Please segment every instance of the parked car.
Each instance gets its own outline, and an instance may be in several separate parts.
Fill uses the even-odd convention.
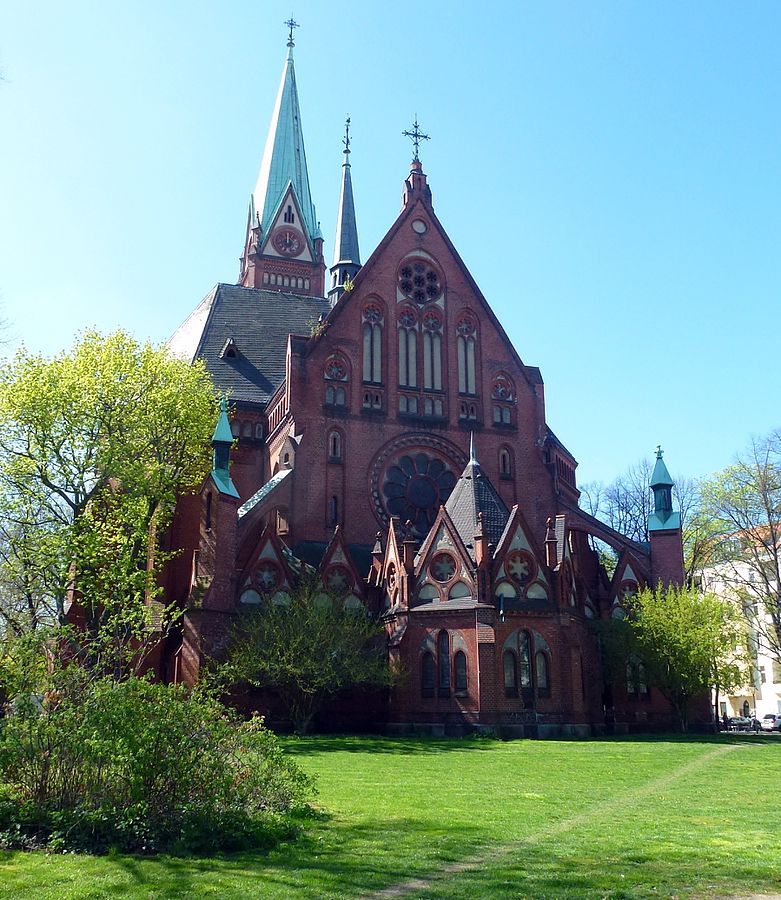
[[[734,716],[728,719],[728,728],[732,731],[752,731],[752,719],[748,717],[738,716]]]
[[[781,731],[781,714],[776,714],[770,713],[765,715],[761,721],[761,729],[764,731]]]

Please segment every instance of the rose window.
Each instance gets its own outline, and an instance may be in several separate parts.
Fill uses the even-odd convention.
[[[411,522],[414,535],[422,538],[430,529],[436,517],[439,507],[446,501],[456,482],[456,477],[444,461],[422,452],[402,456],[389,465],[384,474],[381,488],[385,507],[389,515],[399,517],[402,523]]]
[[[376,304],[373,303],[366,306],[363,311],[363,315],[364,321],[373,324],[381,322],[383,317],[381,308]]]
[[[494,380],[493,387],[493,398],[497,400],[509,402],[513,400],[514,396],[513,386],[508,377],[499,374]]]
[[[464,337],[472,336],[475,332],[475,324],[473,319],[469,316],[464,316],[459,321],[457,325],[457,330],[458,334]]]
[[[436,300],[442,293],[441,277],[436,269],[428,262],[419,259],[407,261],[399,268],[397,283],[399,290],[407,297],[420,305]]]
[[[535,577],[537,570],[537,565],[532,555],[524,550],[515,550],[508,555],[505,567],[508,575],[517,583],[521,585],[526,585]]]
[[[324,377],[328,380],[346,381],[348,376],[348,369],[346,361],[340,356],[332,355],[326,362],[324,369]]]
[[[256,572],[256,582],[261,591],[267,593],[273,590],[279,585],[280,579],[280,574],[277,566],[273,562],[267,561],[260,563]]]
[[[437,332],[441,330],[442,326],[442,321],[440,316],[432,310],[428,310],[423,317],[423,326],[426,331],[433,332]]]
[[[399,315],[399,321],[401,325],[407,328],[411,328],[414,327],[417,321],[414,311],[406,307]]]
[[[455,558],[450,553],[438,553],[432,560],[429,567],[429,571],[432,578],[440,583],[446,583],[456,575],[457,565]]]
[[[329,592],[339,596],[347,592],[351,585],[352,580],[349,571],[343,566],[335,565],[328,568],[324,577],[324,583],[326,588]]]

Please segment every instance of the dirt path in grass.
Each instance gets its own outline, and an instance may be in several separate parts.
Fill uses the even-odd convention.
[[[496,862],[525,847],[532,846],[577,828],[596,819],[609,815],[626,807],[627,802],[639,800],[665,788],[675,781],[704,766],[717,757],[739,748],[738,743],[717,747],[665,775],[646,784],[637,789],[617,796],[610,800],[591,807],[578,814],[551,824],[544,829],[519,840],[483,852],[479,855],[452,863],[424,878],[415,878],[400,882],[366,896],[367,900],[380,900],[384,898],[399,898],[427,888],[446,877],[480,868],[491,862]]]

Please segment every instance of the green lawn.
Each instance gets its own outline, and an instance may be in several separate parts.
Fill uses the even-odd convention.
[[[0,897],[65,898],[129,898],[208,897],[335,898],[364,896],[383,891],[388,896],[457,898],[514,897],[711,897],[759,893],[781,893],[781,738],[722,737],[708,740],[648,739],[553,742],[434,741],[368,738],[312,738],[286,742],[304,768],[318,774],[322,814],[308,826],[302,838],[267,855],[247,854],[215,859],[58,856],[16,853],[0,854]]]

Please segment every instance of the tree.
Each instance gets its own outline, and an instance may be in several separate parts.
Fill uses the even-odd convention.
[[[328,699],[343,689],[354,686],[375,687],[390,686],[396,679],[388,664],[383,626],[368,616],[363,608],[346,608],[342,598],[325,594],[317,578],[311,575],[304,576],[285,604],[265,600],[260,606],[245,611],[233,630],[226,661],[217,670],[217,681],[227,686],[247,684],[260,689],[271,689],[279,696],[297,733],[307,733],[314,717]]]
[[[737,457],[734,463],[708,481],[704,488],[704,507],[716,526],[718,539],[713,539],[712,561],[720,579],[739,602],[761,649],[781,661],[781,431],[775,431],[763,439],[753,439],[747,451]]]
[[[0,625],[16,629],[10,610],[27,610],[27,627],[35,627],[44,618],[64,619],[66,602],[78,595],[97,664],[108,665],[106,653],[152,641],[152,634],[165,619],[165,611],[155,607],[160,567],[172,554],[161,550],[160,537],[169,525],[177,495],[197,489],[208,471],[208,446],[216,415],[215,394],[205,368],[172,358],[165,349],[140,344],[123,332],[105,336],[90,331],[69,351],[49,360],[22,349],[0,369],[0,503],[4,511],[0,542],[0,565],[5,614],[0,616]]]
[[[683,731],[687,731],[690,705],[693,699],[711,692],[729,691],[745,683],[747,679],[747,662],[745,629],[732,603],[713,594],[700,595],[692,588],[660,587],[656,590],[645,588],[628,601],[629,613],[626,621],[631,649],[644,663],[650,680],[664,695],[676,710]]]

